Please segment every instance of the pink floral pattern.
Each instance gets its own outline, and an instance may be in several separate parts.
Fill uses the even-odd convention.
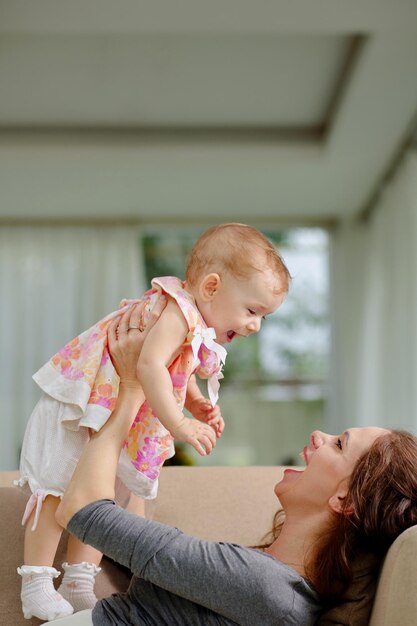
[[[96,407],[107,410],[109,416],[114,409],[117,400],[119,380],[111,361],[107,347],[107,331],[110,321],[140,300],[123,300],[119,310],[112,313],[63,347],[50,361],[45,367],[53,368],[53,381],[50,389],[59,387],[63,390],[61,394],[69,397],[72,393],[74,397],[73,402],[80,405],[82,411],[86,408],[79,399],[80,383],[89,390],[86,401],[90,411]],[[147,304],[144,320],[145,325],[154,302],[162,291],[176,300],[188,324],[190,330],[182,347],[182,351],[169,368],[175,398],[179,408],[183,409],[188,381],[192,373],[196,372],[203,378],[207,378],[220,370],[217,354],[202,345],[199,351],[199,363],[197,367],[193,366],[193,357],[191,345],[194,330],[198,325],[205,330],[206,326],[191,296],[185,291],[182,281],[174,276],[153,279],[151,289],[144,294],[143,299]],[[145,400],[139,410],[124,445],[135,469],[152,480],[157,478],[164,461],[172,454],[173,439]]]

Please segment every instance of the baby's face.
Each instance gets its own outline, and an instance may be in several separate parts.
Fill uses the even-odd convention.
[[[286,293],[281,290],[280,279],[269,269],[263,272],[254,272],[246,279],[238,279],[230,274],[225,274],[222,278],[220,285],[209,305],[204,311],[203,316],[207,325],[215,329],[218,343],[224,344],[229,343],[236,337],[241,336],[245,337],[260,330],[262,320],[269,314],[276,310],[282,303],[285,297]]]

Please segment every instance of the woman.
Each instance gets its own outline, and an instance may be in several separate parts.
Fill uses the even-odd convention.
[[[350,562],[363,546],[372,547],[381,558],[400,531],[417,522],[417,440],[410,435],[377,428],[350,429],[337,438],[315,431],[303,452],[307,466],[304,471],[288,470],[274,489],[285,512],[285,521],[269,546],[263,551],[191,538],[173,528],[135,516],[115,505],[113,485],[120,448],[138,407],[143,400],[143,393],[135,377],[135,366],[144,334],[136,330],[128,332],[129,326],[138,326],[140,310],[134,309],[112,323],[109,332],[109,346],[113,361],[121,380],[119,399],[112,418],[88,443],[57,513],[57,521],[77,537],[131,569],[133,576],[128,592],[100,601],[92,611],[82,612],[57,621],[61,626],[121,624],[196,625],[259,625],[314,624],[325,598],[336,598],[350,581]],[[216,439],[210,436],[204,444],[210,449],[215,445]],[[161,304],[154,316],[161,312]]]

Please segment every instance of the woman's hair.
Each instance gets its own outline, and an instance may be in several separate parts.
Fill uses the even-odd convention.
[[[333,513],[331,522],[327,532],[318,539],[308,574],[321,596],[330,598],[340,595],[352,581],[352,562],[359,553],[368,552],[375,554],[381,562],[392,543],[403,531],[417,523],[417,438],[407,432],[394,430],[377,438],[371,447],[358,461],[352,473],[341,513]]]
[[[347,495],[344,500],[341,513],[332,512],[331,521],[326,531],[320,535],[311,551],[306,573],[322,598],[331,600],[340,597],[352,581],[353,576],[352,565],[356,558],[362,554],[372,552],[380,563],[393,542],[403,531],[417,523],[417,438],[408,432],[393,430],[377,438],[370,448],[357,462],[350,478]],[[273,528],[267,539],[274,540],[278,535],[283,524],[282,511],[276,514]]]
[[[197,241],[189,255],[186,271],[186,279],[189,284],[195,285],[202,276],[211,272],[223,273],[228,272],[237,278],[244,279],[255,271],[261,272],[267,269],[271,269],[279,279],[279,291],[286,293],[289,288],[291,276],[282,258],[274,245],[260,231],[246,224],[234,223],[225,223],[213,227],[204,232]]]

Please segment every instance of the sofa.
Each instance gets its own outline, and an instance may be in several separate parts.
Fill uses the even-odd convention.
[[[272,516],[279,506],[272,488],[282,476],[283,467],[184,467],[175,466],[162,468],[159,494],[152,511],[152,518],[178,527],[190,534],[211,540],[231,541],[249,545],[257,545],[271,526]],[[415,626],[417,622],[417,595],[416,591],[417,569],[417,526],[403,533],[391,547],[378,578],[373,573],[373,562],[365,559],[356,565],[354,582],[339,605],[324,612],[317,623],[321,626],[337,625],[342,626]],[[1,557],[0,626],[34,626],[43,623],[37,619],[25,620],[21,614],[20,599],[20,578],[16,572],[16,567],[22,563],[24,531],[20,523],[27,497],[20,490],[12,485],[17,472],[0,473],[0,553]],[[100,598],[125,589],[129,582],[129,572],[104,557],[101,572],[97,577],[96,592]],[[65,534],[60,544],[55,565],[58,570],[65,559]]]

